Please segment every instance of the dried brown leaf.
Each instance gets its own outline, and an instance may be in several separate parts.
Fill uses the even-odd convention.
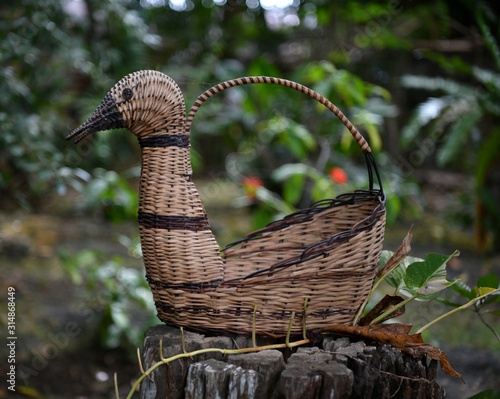
[[[407,234],[403,240],[401,245],[394,253],[383,268],[378,271],[377,276],[379,278],[384,275],[388,273],[398,266],[401,262],[403,260],[408,256],[411,251],[411,246],[412,236],[411,232],[413,225],[412,225],[409,230]]]
[[[383,299],[376,304],[364,317],[360,319],[359,324],[360,326],[364,326],[368,325],[376,318],[395,306],[404,300],[401,296],[396,296],[386,295]],[[405,314],[405,307],[403,306],[398,309],[379,322],[381,323],[384,321]]]
[[[355,326],[339,325],[331,326],[322,332],[355,336],[388,344],[417,358],[421,357],[425,354],[433,359],[439,360],[443,372],[449,375],[463,380],[462,376],[453,369],[450,364],[445,353],[434,346],[424,342],[420,334],[409,334],[413,325],[393,323],[394,324],[381,324],[366,326]]]
[[[449,375],[463,380],[462,376],[452,368],[445,353],[436,347],[432,345],[428,344],[419,344],[407,343],[405,347],[405,352],[412,354],[415,357],[421,357],[424,353],[431,358],[440,361],[441,370],[445,373]],[[421,334],[414,334],[419,336]]]

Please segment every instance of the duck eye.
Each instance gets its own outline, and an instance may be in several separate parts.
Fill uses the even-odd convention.
[[[127,87],[122,91],[122,95],[123,99],[127,101],[133,97],[133,91],[132,89]]]

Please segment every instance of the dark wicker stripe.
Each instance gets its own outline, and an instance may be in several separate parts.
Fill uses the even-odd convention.
[[[177,314],[183,312],[194,314],[208,314],[213,315],[214,311],[216,311],[218,316],[230,315],[234,315],[238,316],[252,314],[254,313],[253,309],[246,308],[230,309],[228,308],[215,310],[209,306],[190,306],[176,307],[168,303],[161,301],[155,301],[156,309],[161,309],[167,313]],[[356,311],[345,309],[327,309],[314,312],[307,312],[307,318],[312,318],[317,317],[324,318],[329,315],[342,314],[352,314]],[[276,312],[261,312],[259,309],[259,313],[265,315],[289,320],[291,316],[292,312],[288,311]],[[302,317],[302,314],[297,314],[296,312],[295,317]],[[160,316],[160,320],[161,320],[168,324],[169,320],[162,320]]]
[[[206,216],[195,217],[179,216],[169,216],[153,214],[139,211],[138,216],[139,225],[149,228],[165,229],[170,230],[188,230],[193,231],[210,230],[209,222]]]
[[[139,143],[141,147],[171,147],[188,148],[190,144],[190,139],[189,135],[181,134],[172,135],[170,134],[162,134],[164,135],[159,135],[142,138],[139,139]]]
[[[150,286],[154,286],[158,288],[167,289],[171,289],[192,290],[196,291],[213,290],[220,286],[222,279],[219,279],[206,282],[196,282],[177,284],[170,283],[156,280],[146,274],[146,278]]]

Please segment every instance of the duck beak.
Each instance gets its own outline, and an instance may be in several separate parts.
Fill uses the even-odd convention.
[[[108,93],[99,106],[85,123],[84,123],[76,129],[71,132],[66,138],[68,141],[75,138],[74,143],[76,144],[91,134],[101,131],[121,128],[125,128],[126,126],[121,114],[113,97]]]

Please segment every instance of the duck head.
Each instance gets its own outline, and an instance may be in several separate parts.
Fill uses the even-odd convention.
[[[68,135],[66,140],[72,140],[76,143],[93,133],[101,131],[122,128],[126,128],[136,135],[139,139],[159,133],[184,133],[185,115],[185,105],[182,93],[177,84],[169,77],[161,72],[149,70],[143,70],[128,75],[115,84],[88,120]]]

